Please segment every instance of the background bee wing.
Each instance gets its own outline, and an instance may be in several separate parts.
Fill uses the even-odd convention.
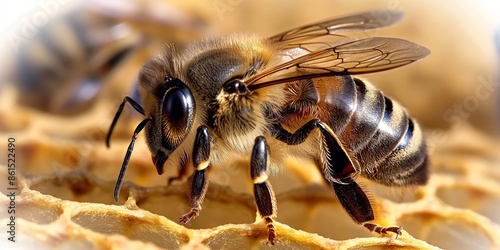
[[[354,32],[380,28],[389,26],[401,20],[403,16],[403,12],[386,10],[378,10],[346,16],[313,24],[303,26],[281,33],[269,38],[273,42],[278,43],[282,49],[288,49],[296,47],[303,47],[304,43],[300,41],[323,37],[328,35],[331,42],[334,42],[335,39],[332,40],[332,36],[337,38],[345,42],[345,39],[356,40],[354,38],[338,34],[342,32]]]
[[[406,40],[395,38],[373,37],[346,43],[333,47],[317,51],[295,58],[289,61],[264,71],[248,79],[246,82],[250,89],[255,89],[276,84],[300,79],[327,76],[347,74],[358,74],[376,72],[390,69],[398,67],[414,62],[427,56],[430,52],[427,48]]]

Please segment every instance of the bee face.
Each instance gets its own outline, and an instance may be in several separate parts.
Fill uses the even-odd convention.
[[[192,91],[182,80],[173,77],[171,68],[172,64],[164,58],[158,57],[148,62],[143,68],[139,75],[140,87],[140,92],[145,101],[144,106],[144,112],[150,121],[145,128],[147,143],[151,152],[153,162],[156,167],[159,174],[163,173],[163,165],[172,153],[184,140],[193,126],[194,119],[196,112],[196,103]]]
[[[192,44],[183,48],[168,46],[161,55],[150,60],[143,68],[139,76],[139,83],[145,115],[152,120],[146,126],[146,140],[152,155],[153,161],[159,173],[163,173],[163,167],[167,165],[176,165],[179,157],[190,153],[191,149],[180,146],[185,141],[192,141],[193,124],[205,124],[232,147],[241,148],[240,152],[252,146],[255,136],[266,129],[265,109],[262,103],[278,103],[277,95],[272,95],[283,86],[274,86],[275,91],[249,91],[244,81],[262,71],[264,67],[270,63],[275,50],[262,38],[236,35],[220,39],[208,40]],[[171,155],[173,160],[165,164]],[[247,143],[240,143],[246,139]]]
[[[400,227],[381,227],[370,222],[375,219],[371,202],[356,181],[356,176],[360,175],[388,186],[421,185],[427,181],[427,158],[424,142],[417,124],[406,115],[405,111],[370,84],[350,75],[381,71],[405,65],[429,55],[427,48],[402,39],[377,37],[362,39],[338,35],[342,31],[359,31],[387,26],[399,20],[402,16],[400,12],[382,11],[363,13],[304,26],[264,39],[252,36],[236,35],[197,42],[183,47],[167,46],[165,52],[149,61],[140,72],[140,88],[143,107],[127,96],[115,115],[108,138],[125,103],[129,102],[135,109],[146,117],[136,128],[115,188],[115,199],[118,200],[119,192],[137,134],[146,127],[146,140],[158,173],[163,173],[163,168],[180,164],[184,168],[188,160],[195,171],[189,180],[191,211],[180,218],[185,224],[199,214],[207,187],[206,170],[213,164],[223,164],[224,160],[236,156],[249,158],[251,178],[254,182],[255,201],[260,215],[267,225],[269,242],[273,243],[276,236],[272,218],[276,216],[276,206],[273,192],[268,179],[268,169],[284,161],[283,155],[307,157],[316,162],[347,212],[356,222],[375,232],[385,234],[389,232],[401,234]],[[332,39],[331,43],[314,40],[327,37]]]

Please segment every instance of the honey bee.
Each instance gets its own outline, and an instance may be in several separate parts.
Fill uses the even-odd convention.
[[[234,35],[195,42],[184,46],[167,45],[163,53],[147,62],[139,74],[142,105],[126,96],[114,116],[107,138],[108,147],[113,129],[126,102],[146,117],[136,128],[124,159],[114,192],[114,199],[118,201],[123,180],[138,133],[145,128],[147,144],[157,171],[161,176],[165,167],[194,167],[194,172],[190,178],[189,202],[192,210],[181,217],[180,222],[185,223],[199,215],[208,185],[207,169],[228,159],[248,159],[257,210],[267,227],[269,243],[274,244],[276,236],[273,220],[276,216],[276,200],[267,176],[270,171],[282,165],[285,157],[309,158],[315,162],[336,194],[341,204],[352,219],[372,232],[383,234],[393,233],[400,236],[401,230],[398,226],[383,227],[373,223],[375,217],[370,200],[355,180],[358,175],[388,186],[424,185],[428,180],[428,172],[426,146],[420,129],[399,104],[386,97],[368,82],[351,76],[359,74],[382,71],[402,66],[423,58],[430,53],[428,49],[406,40],[396,38],[374,37],[361,39],[339,34],[343,32],[362,31],[389,26],[402,18],[403,13],[394,11],[372,11],[299,27],[266,39],[251,35]]]
[[[0,46],[1,53],[12,54],[7,60],[13,62],[0,70],[0,84],[4,82],[13,82],[23,98],[18,99],[20,104],[45,112],[61,115],[76,115],[89,110],[96,101],[108,77],[120,68],[121,64],[148,47],[153,47],[154,41],[168,39],[173,43],[199,36],[205,26],[205,20],[200,17],[184,14],[169,4],[156,4],[154,9],[172,13],[166,17],[157,17],[150,13],[148,4],[127,2],[134,5],[132,10],[124,11],[119,2],[73,1],[71,3],[61,4],[54,2],[41,3],[39,13],[49,16],[48,9],[54,12],[44,25],[32,20],[25,21],[18,27],[13,27],[7,38],[12,42],[11,47]],[[34,34],[24,33],[28,31]]]

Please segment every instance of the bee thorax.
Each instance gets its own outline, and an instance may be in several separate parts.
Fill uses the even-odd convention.
[[[253,100],[250,94],[246,95],[230,94],[221,94],[216,99],[217,103],[213,107],[213,130],[222,140],[228,147],[241,153],[245,153],[249,151],[253,145],[254,139],[258,136],[264,134],[266,131],[266,121],[263,112],[262,105]]]

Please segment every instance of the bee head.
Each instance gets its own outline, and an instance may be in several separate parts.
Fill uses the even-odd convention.
[[[163,174],[163,165],[172,153],[184,140],[187,136],[193,125],[195,113],[195,100],[191,91],[187,85],[181,80],[170,76],[168,64],[160,58],[156,58],[146,64],[140,74],[139,78],[141,90],[141,95],[144,99],[145,111],[145,115],[150,117],[151,122],[146,125],[146,140],[152,155],[153,162],[159,174]]]

